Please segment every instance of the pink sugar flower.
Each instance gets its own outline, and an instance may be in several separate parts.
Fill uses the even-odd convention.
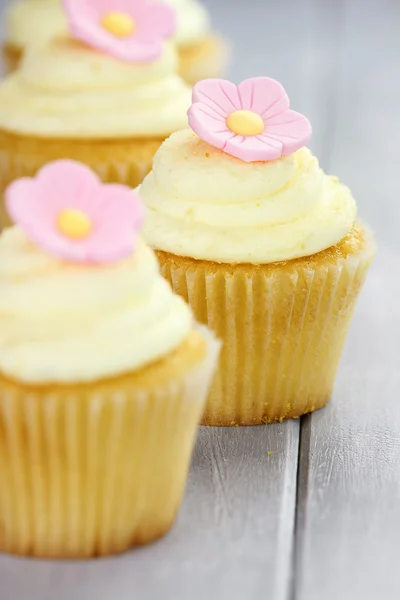
[[[11,183],[5,194],[7,209],[13,221],[23,229],[28,239],[55,256],[74,262],[97,263],[112,263],[130,256],[134,250],[137,234],[141,228],[143,213],[142,206],[138,198],[130,188],[117,184],[103,184],[99,179],[87,166],[71,160],[60,160],[49,164],[42,168],[34,178],[22,178]]]
[[[146,0],[63,0],[64,6],[72,35],[86,44],[123,61],[140,63],[153,61],[161,57],[164,40],[172,36],[176,28],[176,13],[170,6]]]
[[[193,89],[193,103],[188,112],[189,124],[192,129],[200,138],[219,149],[246,162],[270,161],[295,152],[309,141],[312,131],[311,126],[306,117],[290,109],[289,99],[282,85],[273,79],[262,77],[245,80],[238,86],[228,81],[219,79],[210,79],[199,82]]]

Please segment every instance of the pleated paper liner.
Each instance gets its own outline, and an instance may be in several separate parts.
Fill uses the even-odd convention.
[[[165,138],[140,138],[105,140],[85,140],[53,139],[34,137],[27,137],[11,134],[0,130],[0,229],[11,224],[9,217],[5,210],[3,194],[9,183],[18,178],[35,175],[44,165],[55,160],[68,158],[84,163],[93,169],[104,182],[112,182],[125,184],[133,188],[140,184],[151,168],[154,155]]]
[[[181,257],[164,252],[157,252],[163,275],[171,282],[173,289],[189,302],[197,321],[207,324],[223,342],[219,370],[210,394],[202,424],[221,426],[262,424],[300,416],[323,407],[330,398],[340,357],[355,304],[375,251],[375,244],[372,233],[358,224],[355,229],[337,246],[307,258],[280,263],[258,266],[247,264],[227,265]]]
[[[184,45],[178,48],[179,54],[179,73],[191,86],[203,79],[223,76],[228,66],[230,51],[228,43],[221,36],[210,34],[196,43]]]
[[[20,47],[10,44],[4,44],[2,48],[3,67],[5,74],[9,74],[13,72],[17,69],[19,65],[23,55],[23,51]]]
[[[0,551],[39,557],[78,558],[118,553],[132,546],[148,543],[163,535],[172,525],[181,502],[197,426],[203,412],[207,393],[216,366],[219,344],[208,334],[208,340],[194,332],[182,346],[168,357],[138,373],[90,385],[37,388],[17,385],[0,376]]]

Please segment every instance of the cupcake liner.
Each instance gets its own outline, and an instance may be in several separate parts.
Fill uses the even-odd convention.
[[[228,43],[223,39],[216,35],[209,35],[199,42],[192,44],[184,45],[178,48],[179,58],[179,73],[186,82],[192,85],[203,79],[212,78],[217,78],[223,76],[227,68],[230,54]]]
[[[125,184],[133,188],[137,187],[151,169],[154,155],[165,138],[141,138],[106,140],[87,140],[53,139],[34,137],[25,137],[11,134],[0,130],[0,228],[12,225],[11,221],[5,209],[3,195],[6,188],[13,180],[28,176],[33,176],[46,164],[55,160],[68,158],[84,163],[94,170],[104,182],[113,182]]]
[[[311,257],[269,265],[227,265],[179,257],[165,252],[157,252],[163,274],[175,291],[188,301],[197,320],[208,325],[224,343],[218,372],[210,393],[202,425],[246,425],[267,423],[300,416],[322,407],[329,401],[340,356],[356,301],[375,251],[372,233],[364,228],[358,250],[345,254],[340,245]]]
[[[154,377],[165,378],[165,373],[153,369],[150,374],[151,384],[138,388],[128,375],[109,382],[77,387],[47,387],[37,391],[0,379],[0,550],[12,553],[42,557],[80,558],[121,552],[132,546],[147,543],[161,536],[171,527],[180,504],[196,432],[217,359],[219,344],[208,334],[206,356],[181,375],[170,378],[161,385],[154,385]],[[170,360],[173,367],[179,356]]]
[[[23,55],[23,51],[20,47],[10,44],[6,44],[2,46],[3,69],[5,74],[9,74],[17,70]]]

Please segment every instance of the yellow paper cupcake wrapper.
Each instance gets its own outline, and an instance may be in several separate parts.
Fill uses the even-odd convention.
[[[153,158],[164,138],[140,138],[108,140],[90,140],[44,139],[14,135],[0,130],[0,229],[12,224],[5,209],[3,194],[10,182],[22,177],[32,177],[46,164],[55,160],[68,158],[84,163],[94,170],[104,182],[114,182],[127,185],[132,188],[137,187],[151,169]]]
[[[324,406],[330,398],[341,353],[355,304],[375,250],[372,233],[360,230],[364,241],[348,240],[344,244],[352,251],[346,256],[339,246],[309,258],[263,266],[243,265],[231,266],[183,258],[164,252],[158,252],[162,273],[171,282],[173,289],[188,301],[198,321],[207,324],[223,342],[219,370],[211,391],[202,423],[208,425],[245,425],[267,423],[299,416]],[[353,254],[352,243],[358,243],[358,250]]]
[[[12,553],[42,557],[88,557],[120,552],[132,546],[147,543],[164,534],[172,524],[180,504],[195,436],[216,362],[219,345],[210,338],[207,356],[189,372],[160,386],[153,385],[148,389],[130,388],[129,376],[115,380],[112,386],[86,386],[75,392],[65,387],[34,393],[0,381],[0,550]]]

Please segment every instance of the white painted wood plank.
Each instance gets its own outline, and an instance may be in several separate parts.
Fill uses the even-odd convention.
[[[399,68],[400,44],[400,4],[387,0],[370,0],[361,4],[358,0],[347,0],[343,33],[338,30],[337,45],[340,61],[340,77],[338,83],[336,113],[331,132],[333,142],[329,168],[350,185],[358,201],[359,211],[376,229],[380,248],[368,282],[361,299],[342,362],[333,401],[327,409],[306,419],[302,429],[301,469],[296,570],[298,600],[397,600],[400,595],[398,564],[400,536],[400,365],[399,260],[400,256],[399,211],[400,182],[398,174],[400,127],[400,91]]]

